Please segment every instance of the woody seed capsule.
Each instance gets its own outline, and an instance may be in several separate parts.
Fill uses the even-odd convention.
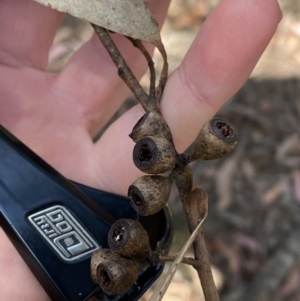
[[[143,267],[138,261],[131,259],[122,257],[115,253],[109,249],[100,249],[93,253],[91,260],[91,274],[93,282],[94,282],[100,285],[103,291],[109,295],[117,295],[123,293],[133,285],[136,281],[138,277],[139,272]]]
[[[169,126],[160,114],[154,111],[146,112],[143,116],[137,123],[134,127],[130,135],[129,135],[135,143],[136,142],[137,142],[141,139],[147,136],[154,136],[158,138],[164,138],[169,141],[171,142],[172,140],[172,135]]]
[[[196,160],[201,159],[206,160],[210,160],[222,157],[232,151],[235,147],[237,143],[237,132],[233,125],[223,118],[215,117],[203,126],[196,140],[194,152],[191,157],[191,160]]]
[[[168,201],[171,189],[172,182],[170,178],[158,175],[147,175],[139,178],[129,187],[128,191],[128,195],[131,199],[131,204],[134,209],[142,216],[154,214],[162,209]]]
[[[149,136],[142,139],[137,142],[134,148],[133,153],[133,161],[137,168],[146,173],[151,174],[156,174],[163,173],[169,170],[173,169],[176,163],[176,151],[173,145],[167,139]]]
[[[111,249],[117,254],[124,257],[134,258],[139,257],[149,257],[152,251],[150,247],[148,234],[141,224],[138,221],[129,219],[120,219],[112,225],[108,235],[108,243]]]

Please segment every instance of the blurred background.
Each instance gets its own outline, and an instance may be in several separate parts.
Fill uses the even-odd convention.
[[[236,126],[239,132],[239,143],[234,153],[222,159],[193,164],[195,185],[205,189],[209,196],[209,216],[205,223],[204,228],[216,282],[220,292],[222,300],[229,301],[241,300],[246,301],[291,301],[300,300],[300,113],[300,0],[279,0],[283,13],[283,18],[275,35],[247,83],[241,89],[217,115],[224,117]],[[199,29],[211,11],[217,4],[219,0],[172,0],[167,20],[161,33],[168,55],[171,72],[179,65]],[[92,33],[91,27],[83,21],[67,16],[58,33],[50,53],[49,71],[59,72],[75,50],[90,38]],[[192,268],[183,266],[176,275],[164,301],[199,301],[203,300],[198,278]],[[174,217],[175,233],[172,254],[179,250],[189,235],[185,223],[177,193],[174,188],[169,204]],[[137,102],[131,95],[113,118],[117,118]],[[159,54],[154,54],[154,60],[157,66],[161,63]],[[146,87],[149,81],[147,74],[140,82]],[[148,301],[150,291],[141,300]]]

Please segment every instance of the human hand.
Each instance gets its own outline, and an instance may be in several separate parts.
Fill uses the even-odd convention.
[[[3,125],[66,177],[89,186],[120,194],[126,194],[127,188],[140,174],[132,162],[132,151],[134,144],[128,136],[136,122],[143,114],[142,108],[138,105],[126,113],[111,126],[97,143],[92,143],[92,138],[114,113],[130,91],[118,77],[116,68],[96,36],[75,54],[60,74],[50,74],[46,72],[49,49],[56,31],[63,18],[63,14],[40,5],[30,0],[2,0],[0,6],[0,123]],[[177,150],[181,152],[195,139],[200,129],[241,86],[245,82],[274,33],[281,18],[280,10],[276,0],[223,0],[207,19],[181,65],[169,78],[161,103],[161,110],[172,131]],[[1,229],[0,230],[0,265],[1,269],[0,286],[0,300],[50,300]],[[138,52],[123,38],[119,36],[114,38],[119,48],[135,74],[140,77],[145,70],[146,64]],[[167,9],[167,1],[153,0],[150,5],[154,14],[161,22]]]

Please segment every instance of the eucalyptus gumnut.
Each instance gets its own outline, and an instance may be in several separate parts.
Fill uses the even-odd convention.
[[[155,111],[146,112],[143,116],[137,123],[134,127],[130,135],[129,135],[131,139],[135,142],[137,142],[141,139],[148,136],[154,136],[160,138],[164,138],[169,141],[171,142],[172,140],[172,135],[170,129],[168,125],[161,115],[161,114]]]
[[[117,254],[121,256],[130,258],[145,257],[149,257],[152,252],[149,241],[149,237],[148,234],[141,224],[141,223],[135,220],[127,219],[120,219],[113,224],[110,229],[108,236],[108,243],[111,249]]]
[[[191,160],[196,160],[200,159],[207,160],[211,160],[222,157],[232,151],[236,147],[238,137],[237,132],[233,125],[223,118],[215,117],[204,125],[199,134],[196,140],[194,152],[191,157]]]
[[[102,290],[109,295],[117,295],[123,293],[131,287],[136,282],[139,273],[142,268],[138,261],[131,259],[122,257],[115,253],[110,249],[100,249],[92,254],[91,263],[91,276],[93,281],[101,286]]]
[[[149,136],[139,140],[136,144],[133,151],[133,160],[135,165],[143,172],[150,174],[156,174],[163,173],[174,168],[177,160],[177,153],[172,143],[167,140],[163,138],[159,138],[151,136]]]
[[[128,190],[128,195],[131,199],[131,204],[134,209],[142,216],[154,214],[162,209],[168,201],[171,189],[172,181],[170,177],[166,177],[159,175],[146,175],[139,178],[131,185]]]

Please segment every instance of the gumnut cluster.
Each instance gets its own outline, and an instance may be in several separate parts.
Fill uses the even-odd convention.
[[[210,160],[222,157],[232,151],[237,143],[237,133],[233,126],[226,120],[218,117],[214,118],[204,125],[199,134],[195,142],[194,152],[190,155],[182,154],[178,154],[175,148],[170,130],[168,126],[162,117],[159,112],[148,112],[141,118],[135,126],[130,136],[136,143],[133,152],[133,160],[137,168],[150,175],[145,175],[137,179],[128,189],[128,197],[130,197],[132,207],[141,215],[151,215],[157,212],[163,208],[169,199],[172,184],[175,178],[179,190],[184,188],[176,178],[181,177],[187,178],[187,175],[180,176],[184,171],[187,164],[196,160]],[[168,172],[168,176],[159,175]],[[188,177],[192,178],[191,171]]]
[[[138,221],[129,219],[120,219],[111,226],[108,236],[109,249],[100,249],[93,253],[91,260],[91,276],[93,281],[101,286],[102,290],[109,295],[115,295],[123,293],[132,286],[133,286],[137,279],[139,274],[144,268],[158,264],[158,258],[155,252],[152,251],[150,246],[148,234],[141,224]]]
[[[133,161],[136,167],[147,175],[142,176],[129,186],[128,193],[132,207],[142,216],[152,215],[160,211],[166,204],[169,198],[173,181],[178,189],[185,213],[188,212],[189,203],[200,190],[196,188],[193,190],[193,181],[192,170],[188,164],[197,160],[210,160],[222,157],[232,151],[237,143],[237,133],[234,127],[223,118],[215,117],[204,125],[195,141],[194,151],[191,155],[178,153],[175,147],[170,128],[162,116],[159,108],[159,104],[168,76],[168,69],[167,56],[162,43],[157,46],[164,60],[159,85],[155,89],[155,73],[154,64],[150,55],[140,41],[130,39],[134,46],[138,48],[147,60],[150,73],[150,91],[147,95],[134,76],[105,29],[95,26],[96,32],[118,69],[118,73],[134,94],[145,110],[144,114],[134,127],[129,136],[135,143],[133,151]],[[135,283],[141,270],[152,265],[156,265],[159,261],[159,255],[150,248],[148,235],[142,225],[137,221],[121,219],[112,226],[108,236],[109,249],[100,249],[92,255],[91,272],[93,281],[99,284],[106,293],[112,295],[123,293]],[[188,225],[190,224],[186,213]]]

